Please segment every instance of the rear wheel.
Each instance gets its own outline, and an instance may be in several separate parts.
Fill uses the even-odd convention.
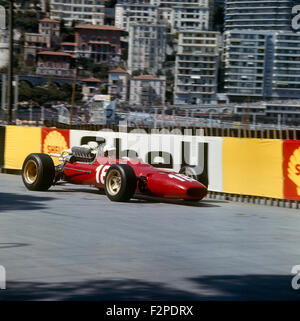
[[[133,170],[132,167],[127,164],[113,164],[107,172],[105,180],[105,192],[107,196],[111,201],[124,202],[129,200],[134,194],[136,189],[137,183],[137,179]]]
[[[24,184],[29,190],[38,191],[43,191],[48,190],[53,183],[55,174],[55,169],[53,161],[49,155],[45,154],[37,153],[32,154],[28,155],[23,164],[22,171],[22,177]]]

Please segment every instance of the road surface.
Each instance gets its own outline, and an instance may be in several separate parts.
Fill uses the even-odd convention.
[[[54,186],[47,192],[32,192],[25,189],[20,176],[0,174],[0,264],[6,268],[6,290],[0,290],[0,300],[276,300],[300,300],[300,290],[291,289],[292,267],[300,264],[300,210],[289,209],[206,199],[201,202],[188,205],[180,200],[166,203],[151,199],[135,199],[128,203],[113,203],[102,193],[94,188],[70,185]]]

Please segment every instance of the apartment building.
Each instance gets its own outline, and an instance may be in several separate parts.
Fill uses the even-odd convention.
[[[83,96],[82,100],[85,102],[87,102],[91,100],[95,95],[96,94],[100,93],[100,84],[101,84],[100,80],[96,78],[90,77],[91,78],[86,78],[81,80],[82,86],[82,92]]]
[[[73,21],[91,24],[104,25],[105,9],[104,0],[50,0],[50,10],[51,18],[59,20],[63,19],[66,23],[67,26],[71,26]]]
[[[8,34],[7,30],[3,29],[0,29],[0,68],[5,67],[8,62],[9,50],[9,43]]]
[[[108,74],[109,83],[108,84],[108,93],[112,98],[113,101],[116,97],[117,98],[122,102],[128,101],[129,91],[129,84],[130,76],[127,71],[122,69],[123,68],[115,68],[117,69],[110,70]]]
[[[292,7],[297,3],[293,0],[276,0],[278,1],[270,0],[225,0],[225,30],[241,29],[270,30],[291,30],[291,23]]]
[[[60,36],[60,21],[48,18],[44,18],[39,21],[39,33],[42,34],[49,35],[53,38],[59,38]]]
[[[123,30],[114,26],[104,25],[93,25],[86,24],[82,25],[75,26],[75,52],[77,57],[81,57],[92,58],[96,64],[100,64],[104,63],[110,66],[114,66],[119,64],[120,60],[121,52],[120,37]]]
[[[174,6],[172,10],[171,17],[171,32],[174,33],[178,31],[189,29],[208,30],[209,26],[209,20],[210,14],[209,7],[190,5],[183,3],[182,5]]]
[[[234,113],[242,117],[247,116],[252,123],[255,123],[261,121],[267,121],[271,123],[277,123],[278,125],[294,123],[300,123],[300,105],[299,100],[272,100],[270,101],[260,101],[256,103],[236,104],[234,108]]]
[[[165,77],[157,77],[150,75],[142,75],[140,76],[132,77],[130,81],[130,98],[129,100],[130,104],[135,105],[152,106],[164,104],[165,100],[165,94],[166,82]]]
[[[70,54],[62,52],[46,51],[42,51],[37,54],[38,58],[36,74],[51,76],[73,77],[75,72],[74,63],[74,56]]]
[[[178,52],[176,56],[175,73],[174,98],[174,104],[181,105],[211,104],[216,102],[217,86],[217,77],[219,53],[219,40],[220,36],[219,32],[191,30],[186,30],[179,33],[178,48]]]
[[[157,24],[158,15],[158,11],[157,6],[148,4],[139,4],[126,3],[122,4],[116,4],[115,9],[115,26],[129,31],[129,27],[130,23],[142,23],[142,24],[146,23]]]
[[[165,60],[166,50],[166,43],[167,29],[166,25],[131,23],[129,29],[129,38],[128,61],[128,69],[130,73],[137,70],[146,70],[150,74],[156,74],[158,70],[162,69],[162,65]]]
[[[50,50],[54,46],[59,43],[60,39],[60,22],[54,19],[44,18],[39,21],[39,25],[38,27],[39,33],[25,33],[24,38],[24,61],[32,65],[35,61],[36,55],[39,51]]]
[[[225,32],[225,90],[231,101],[250,101],[263,99],[280,98],[300,98],[300,35],[292,32],[284,31],[233,30]]]
[[[172,33],[176,32],[185,27],[189,28],[189,29],[193,28],[208,29],[209,21],[209,7],[211,0],[182,0],[184,1],[176,0],[151,0],[151,3],[158,6],[158,17],[160,23],[167,23],[170,28]]]

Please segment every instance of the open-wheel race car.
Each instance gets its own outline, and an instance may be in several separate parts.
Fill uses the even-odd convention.
[[[193,177],[193,173],[189,173],[190,168],[184,168],[179,172],[163,170],[154,167],[140,160],[126,157],[117,157],[115,148],[94,142],[90,142],[86,145],[72,148],[63,152],[59,155],[37,153],[29,154],[24,161],[22,169],[22,178],[25,185],[29,190],[36,191],[44,191],[49,189],[52,185],[56,185],[59,181],[63,181],[74,184],[87,185],[94,186],[100,189],[104,189],[107,196],[111,201],[127,201],[137,193],[165,198],[199,201],[207,195],[207,188],[201,183]],[[53,160],[49,155],[58,157],[61,163],[55,167]]]

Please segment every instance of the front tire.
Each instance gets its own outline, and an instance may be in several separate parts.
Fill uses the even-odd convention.
[[[22,178],[25,185],[27,189],[34,191],[44,191],[48,190],[53,183],[55,174],[55,169],[53,161],[49,155],[40,153],[35,153],[28,155],[23,164],[22,171]]]
[[[132,167],[127,164],[113,164],[107,172],[105,179],[105,192],[108,198],[112,201],[121,202],[125,202],[129,200],[134,195],[137,185],[137,179]]]

